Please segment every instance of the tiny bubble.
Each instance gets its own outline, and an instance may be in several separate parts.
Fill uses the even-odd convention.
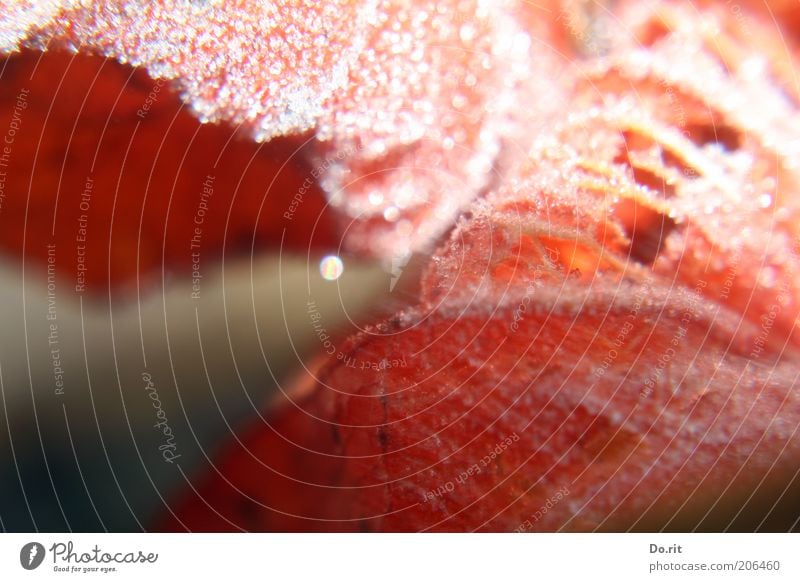
[[[383,215],[385,220],[389,222],[395,222],[399,217],[399,210],[394,206],[389,206],[384,210]]]
[[[323,258],[320,263],[320,275],[326,280],[331,281],[335,281],[342,275],[344,268],[342,260],[337,255],[330,255]]]

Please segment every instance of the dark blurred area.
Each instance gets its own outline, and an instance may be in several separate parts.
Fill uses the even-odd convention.
[[[0,425],[0,528],[9,531],[134,531],[146,529],[190,475],[208,466],[220,443],[233,437],[245,419],[258,417],[269,395],[318,343],[304,316],[306,295],[312,291],[326,310],[332,331],[345,316],[356,317],[389,278],[377,266],[350,264],[337,284],[321,279],[317,266],[323,252],[334,252],[331,219],[317,185],[306,186],[291,222],[283,214],[309,174],[304,155],[305,138],[255,144],[232,126],[200,123],[166,84],[128,66],[98,56],[26,51],[4,58],[0,70],[0,124],[13,133],[7,153],[0,210],[0,378],[2,391]]]

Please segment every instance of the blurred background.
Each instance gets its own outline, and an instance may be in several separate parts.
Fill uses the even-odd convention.
[[[145,530],[187,478],[206,471],[217,449],[265,408],[272,393],[285,385],[307,356],[320,349],[322,339],[309,320],[306,303],[314,300],[328,335],[349,334],[362,318],[376,314],[375,301],[389,294],[390,275],[380,267],[343,258],[343,272],[337,270],[339,256],[321,192],[303,185],[311,170],[304,162],[302,139],[261,146],[239,136],[235,127],[199,124],[166,85],[126,66],[94,56],[28,51],[5,58],[0,69],[0,133],[11,135],[0,182],[0,526],[8,531],[128,531]],[[319,264],[327,254],[338,258],[327,263],[324,279]],[[400,284],[391,297],[403,294]]]

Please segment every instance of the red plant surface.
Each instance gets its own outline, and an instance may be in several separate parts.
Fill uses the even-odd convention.
[[[51,51],[44,53],[27,51],[7,58],[0,70],[3,91],[0,97],[0,115],[10,123],[19,112],[19,129],[13,137],[0,200],[0,249],[39,265],[48,261],[48,245],[54,245],[56,274],[71,288],[96,294],[112,289],[131,290],[137,285],[147,290],[165,275],[188,276],[197,262],[192,255],[201,256],[203,266],[226,251],[246,252],[269,245],[305,251],[309,245],[330,248],[336,240],[323,196],[302,156],[305,139],[281,139],[262,146],[242,137],[241,131],[224,125],[200,124],[165,82],[152,80],[143,72],[97,56]],[[291,222],[284,217],[290,200],[302,187],[304,195]],[[317,223],[314,236],[296,226]],[[21,110],[17,96],[24,95]]]
[[[428,8],[411,0],[341,2],[310,9],[279,1],[247,10],[234,1],[222,8],[161,4],[136,13],[112,2],[87,9],[63,8],[65,18],[4,36],[7,49],[27,35],[29,43],[68,42],[149,67],[151,75],[172,78],[200,117],[240,122],[258,139],[312,129],[318,142],[312,158],[323,169],[319,183],[341,214],[348,248],[402,263],[413,251],[431,252],[416,301],[390,319],[335,345],[315,362],[244,437],[236,440],[200,487],[184,494],[161,527],[173,529],[354,530],[591,530],[696,523],[715,511],[727,516],[761,488],[784,487],[794,479],[799,461],[797,375],[800,282],[798,211],[800,120],[794,79],[797,25],[785,12],[785,41],[776,40],[764,11],[664,2],[627,5],[593,15],[570,3],[549,3],[542,9],[520,2],[438,1]]]

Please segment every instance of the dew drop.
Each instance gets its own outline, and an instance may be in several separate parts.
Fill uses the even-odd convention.
[[[467,43],[471,42],[475,38],[476,34],[476,28],[474,24],[470,23],[466,23],[460,28],[459,32],[459,36],[462,42]]]
[[[389,222],[395,222],[399,217],[399,210],[394,206],[389,206],[384,210],[383,215],[385,220]]]
[[[321,260],[319,269],[322,277],[326,280],[331,281],[335,281],[342,275],[344,268],[342,260],[337,255],[328,255]]]
[[[767,288],[773,288],[775,284],[777,279],[777,275],[776,270],[774,267],[768,265],[763,267],[759,273],[758,278],[758,282],[762,287]]]

